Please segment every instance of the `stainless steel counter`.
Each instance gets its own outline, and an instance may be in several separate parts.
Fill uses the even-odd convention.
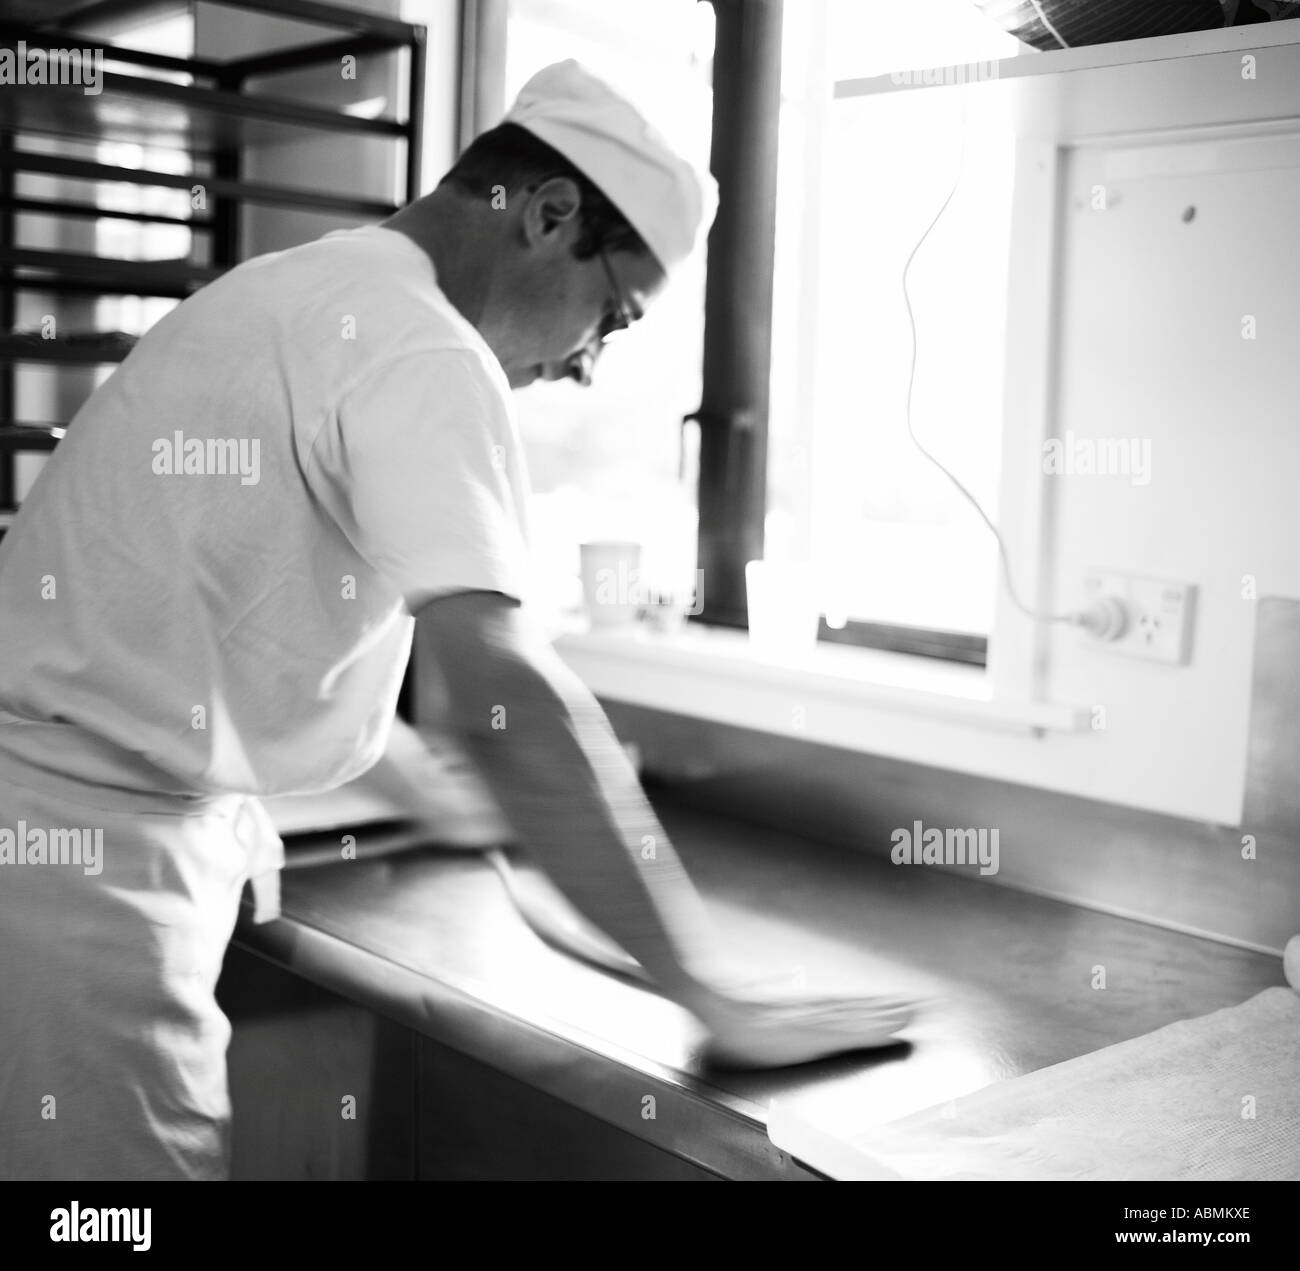
[[[479,857],[422,850],[285,872],[281,920],[255,927],[246,908],[235,937],[237,945],[710,1173],[730,1178],[808,1178],[810,1174],[769,1142],[764,1128],[770,1100],[798,1090],[831,1100],[849,1096],[874,1119],[888,1121],[982,1087],[1238,1001],[1283,979],[1279,960],[922,867],[905,867],[674,806],[660,799],[656,805],[673,841],[727,934],[749,959],[813,987],[841,984],[921,991],[933,1000],[901,1045],[792,1069],[740,1074],[709,1069],[700,1061],[702,1030],[689,1014],[654,994],[572,961],[541,943],[518,917],[493,869]],[[1106,989],[1093,988],[1097,966],[1106,967]]]

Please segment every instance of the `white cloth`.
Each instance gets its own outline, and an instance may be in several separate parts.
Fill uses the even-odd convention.
[[[0,752],[0,832],[78,830],[86,844],[99,835],[95,874],[83,864],[10,859],[0,864],[0,1180],[221,1179],[228,1174],[230,1114],[224,1059],[231,1026],[213,996],[225,949],[235,924],[243,882],[257,866],[236,825],[246,802],[237,796],[192,799],[92,787],[35,768],[10,753]]]

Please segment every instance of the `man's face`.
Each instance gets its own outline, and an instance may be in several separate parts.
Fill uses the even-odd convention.
[[[538,380],[572,379],[588,384],[605,337],[639,319],[667,282],[662,268],[648,252],[600,251],[582,260],[572,254],[581,228],[575,216],[562,214],[570,207],[560,198],[546,204],[547,187],[541,188],[532,216],[525,215],[525,232],[529,241],[526,270],[511,301],[505,336],[497,350],[512,388],[522,388]]]
[[[655,260],[644,253],[615,252],[598,254],[588,260],[572,262],[584,274],[581,296],[557,315],[545,355],[537,362],[523,368],[519,380],[511,373],[511,387],[521,387],[539,378],[550,381],[569,378],[587,387],[606,341],[639,320],[666,283],[663,272]]]

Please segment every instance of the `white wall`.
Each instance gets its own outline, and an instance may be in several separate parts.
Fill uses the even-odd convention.
[[[1152,446],[1150,483],[1140,486],[1121,476],[1050,477],[1056,527],[1050,565],[1061,597],[1077,599],[1083,570],[1098,565],[1196,583],[1201,591],[1191,664],[1178,669],[1117,657],[1074,633],[1056,628],[1050,642],[1050,694],[1107,706],[1105,738],[1080,736],[1053,743],[1053,765],[1060,775],[1076,769],[1089,795],[1226,821],[1241,807],[1255,605],[1243,596],[1243,574],[1257,578],[1259,595],[1300,596],[1300,519],[1294,487],[1300,468],[1300,364],[1295,353],[1300,324],[1300,255],[1293,249],[1294,209],[1300,199],[1300,145],[1278,138],[1262,145],[1248,140],[1121,151],[1091,148],[1074,152],[1067,167],[1063,231],[1059,436],[1147,438]],[[1257,318],[1257,339],[1242,339],[1243,314]],[[1107,189],[1106,211],[1092,210],[1091,190]]]

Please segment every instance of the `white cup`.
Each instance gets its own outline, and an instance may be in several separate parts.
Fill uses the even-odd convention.
[[[755,650],[766,655],[783,656],[805,652],[815,647],[819,627],[820,611],[815,572],[808,564],[765,561],[750,561],[746,566],[747,605],[750,643]]]
[[[635,623],[643,594],[640,575],[641,545],[635,542],[617,541],[591,541],[580,544],[581,575],[586,612],[593,627],[608,627],[623,626]]]

